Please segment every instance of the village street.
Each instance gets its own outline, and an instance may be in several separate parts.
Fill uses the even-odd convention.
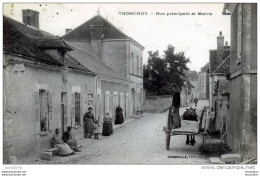
[[[55,156],[52,161],[44,161],[44,164],[205,164],[209,163],[208,157],[202,155],[199,150],[199,147],[202,143],[202,136],[196,136],[196,146],[186,145],[186,136],[172,136],[171,139],[170,150],[167,151],[165,145],[165,134],[162,130],[166,123],[166,119],[169,111],[162,112],[164,113],[145,114],[141,117],[135,120],[131,119],[128,123],[123,125],[115,130],[113,135],[108,137],[100,136],[100,139],[84,139],[78,142],[83,146],[81,152],[71,156],[63,157]],[[208,105],[208,101],[204,101],[200,100],[198,104],[197,111],[199,116],[204,105]],[[180,114],[182,115],[186,107],[180,108]],[[183,127],[189,125],[185,123],[182,123]],[[181,158],[170,158],[172,157],[183,157]],[[193,108],[194,104],[192,104]]]

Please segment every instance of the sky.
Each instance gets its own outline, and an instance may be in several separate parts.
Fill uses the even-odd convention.
[[[188,64],[189,69],[199,71],[209,60],[209,50],[216,49],[217,42],[216,39],[221,30],[226,42],[230,43],[230,16],[222,15],[224,4],[220,3],[215,4],[211,3],[204,4],[202,3],[196,3],[192,4],[188,3],[183,4],[179,3],[119,3],[115,4],[109,3],[99,3],[95,4],[91,3],[59,4],[52,3],[48,4],[42,4],[38,3],[32,4],[4,4],[3,14],[16,20],[22,22],[22,9],[31,9],[40,12],[40,29],[62,37],[65,33],[65,28],[75,28],[87,21],[98,13],[109,20],[113,24],[126,34],[144,46],[143,56],[144,64],[146,64],[148,59],[148,51],[159,51],[159,55],[163,55],[169,44],[175,46],[175,52],[184,52],[186,57],[192,62]],[[199,12],[208,14],[206,15],[198,15]],[[184,13],[187,15],[179,15],[179,13]]]

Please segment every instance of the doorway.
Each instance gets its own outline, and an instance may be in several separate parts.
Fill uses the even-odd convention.
[[[131,91],[132,107],[132,114],[135,114],[135,91],[133,87]]]

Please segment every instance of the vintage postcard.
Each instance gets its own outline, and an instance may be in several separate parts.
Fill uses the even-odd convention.
[[[200,170],[220,169],[229,169],[225,167],[238,166],[245,175],[258,173],[256,169],[257,159],[257,3],[3,3],[3,154],[3,165],[52,165],[56,164],[83,165],[98,164],[107,165],[204,165]],[[18,169],[17,174],[26,175],[26,172]],[[1,174],[9,174],[6,168]]]

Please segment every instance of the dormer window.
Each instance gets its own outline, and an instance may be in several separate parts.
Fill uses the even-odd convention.
[[[65,52],[62,50],[58,50],[58,53],[59,61],[64,64],[64,60]]]

